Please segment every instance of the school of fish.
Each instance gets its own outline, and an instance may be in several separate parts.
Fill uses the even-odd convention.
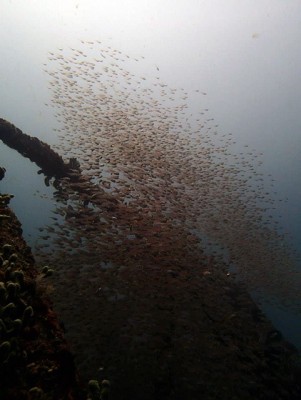
[[[144,63],[144,57],[134,57],[104,45],[101,41],[82,41],[77,48],[59,49],[49,54],[43,69],[49,78],[51,101],[45,105],[51,107],[57,120],[54,132],[60,139],[56,149],[64,159],[75,157],[80,163],[81,175],[54,181],[56,205],[53,217],[53,224],[40,228],[41,234],[35,249],[37,259],[40,264],[51,264],[56,270],[54,297],[60,302],[59,311],[71,329],[76,321],[88,321],[95,304],[91,306],[90,295],[98,298],[100,294],[110,303],[126,301],[136,289],[164,271],[173,276],[186,269],[190,274],[209,273],[212,265],[226,266],[248,285],[249,290],[262,292],[266,298],[291,306],[299,303],[300,274],[296,266],[297,256],[289,246],[285,234],[281,233],[281,224],[274,216],[278,200],[272,194],[274,181],[262,172],[263,155],[245,145],[245,149],[239,153],[234,151],[235,140],[232,134],[221,133],[205,104],[207,94],[198,87],[189,92],[181,88],[171,88],[160,79],[158,66],[154,65],[154,73],[140,74],[138,66]],[[80,348],[83,339],[75,338]],[[106,318],[113,318],[113,310]]]

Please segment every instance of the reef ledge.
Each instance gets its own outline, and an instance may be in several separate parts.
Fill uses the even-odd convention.
[[[49,270],[38,271],[31,250],[23,239],[21,225],[8,205],[11,195],[0,194],[0,336],[0,398],[4,400],[59,399],[79,400],[84,398],[80,386],[75,364],[58,317],[54,312],[47,291],[51,286],[48,281]]]
[[[2,140],[4,144],[20,153],[24,157],[28,158],[39,166],[44,174],[49,177],[62,177],[68,175],[74,167],[74,159],[72,159],[67,163],[46,143],[35,137],[26,134],[9,122],[1,118],[0,119],[0,140]]]

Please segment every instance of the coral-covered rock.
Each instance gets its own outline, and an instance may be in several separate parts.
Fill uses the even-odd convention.
[[[0,275],[0,398],[9,400],[32,399],[36,398],[57,400],[62,399],[79,399],[83,398],[79,389],[75,364],[56,314],[52,310],[51,302],[43,292],[43,287],[38,291],[33,289],[36,285],[37,272],[32,254],[22,238],[20,224],[12,212],[8,209],[6,204],[0,202],[0,212],[10,217],[9,221],[1,226],[0,235],[0,254],[1,258]]]

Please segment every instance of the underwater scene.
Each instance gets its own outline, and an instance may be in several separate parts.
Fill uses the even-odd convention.
[[[272,323],[277,333],[300,351],[301,347],[301,213],[300,198],[301,142],[300,91],[298,38],[301,34],[297,16],[301,9],[299,2],[264,1],[257,5],[250,1],[127,1],[29,1],[25,4],[13,0],[1,2],[0,125],[0,165],[3,177],[0,182],[0,192],[14,195],[9,204],[22,225],[23,235],[32,252],[38,269],[47,266],[54,272],[47,279],[47,292],[59,317],[82,380],[106,378],[121,389],[112,392],[112,399],[166,399],[191,398],[218,399],[217,389],[208,386],[210,363],[235,369],[234,352],[245,351],[239,341],[251,331],[254,338],[261,335],[244,320],[244,309],[252,309],[254,320],[261,319],[251,306],[253,301]],[[1,130],[7,123],[48,146],[58,161],[55,172],[46,169],[48,152],[32,156],[9,143]],[[230,390],[218,371],[215,383],[227,399],[277,398],[249,390],[249,397]],[[219,344],[212,346],[210,325]],[[279,394],[279,399],[292,397]],[[198,369],[203,363],[205,372]]]

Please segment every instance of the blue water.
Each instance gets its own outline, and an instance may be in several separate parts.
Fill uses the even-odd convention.
[[[52,194],[54,190],[52,186],[47,187],[44,182],[44,175],[37,173],[39,168],[33,163],[29,159],[25,158],[15,151],[2,144],[2,141],[0,144],[0,162],[1,166],[6,168],[5,178],[0,183],[0,192],[13,194],[14,198],[10,202],[11,207],[22,224],[24,238],[30,246],[34,245],[40,233],[39,228],[51,223],[51,211],[55,208]]]

